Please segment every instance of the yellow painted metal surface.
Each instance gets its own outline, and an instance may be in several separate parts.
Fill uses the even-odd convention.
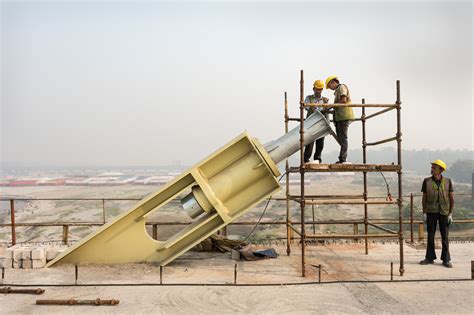
[[[244,132],[220,149],[176,178],[161,189],[140,202],[132,209],[105,225],[76,244],[52,261],[47,266],[66,263],[73,264],[100,263],[155,262],[165,265],[231,222],[244,214],[250,208],[281,188],[276,177],[280,175],[276,166],[260,143]],[[147,217],[190,188],[192,188],[194,195],[205,212],[177,234],[164,241],[156,241],[149,236],[145,229],[145,223]]]

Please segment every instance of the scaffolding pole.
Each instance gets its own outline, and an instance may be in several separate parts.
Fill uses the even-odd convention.
[[[400,81],[396,81],[397,100],[395,104],[367,104],[363,98],[361,104],[304,104],[304,71],[300,70],[299,118],[289,118],[287,95],[285,91],[285,132],[288,132],[288,122],[293,121],[300,122],[300,167],[290,167],[287,158],[285,167],[286,173],[286,210],[287,217],[286,221],[287,231],[287,254],[290,255],[291,251],[292,233],[294,232],[300,235],[302,276],[305,277],[305,253],[306,239],[355,239],[364,238],[365,248],[365,254],[368,254],[368,238],[398,238],[400,255],[400,276],[404,275],[403,234],[403,203],[402,190],[401,125]],[[355,120],[362,122],[362,136],[363,164],[349,165],[340,166],[331,164],[327,165],[306,166],[304,160],[304,111],[306,106],[312,107],[321,106],[325,108],[336,107],[362,107],[362,114],[360,118]],[[307,172],[329,172],[352,171],[363,173],[363,195],[352,196],[342,195],[324,195],[319,196],[305,195],[305,174]],[[313,220],[309,222],[305,222],[305,206],[309,204],[359,204],[364,206],[364,215],[363,220],[344,220],[335,220],[326,222]],[[387,200],[383,201],[369,201],[367,172],[380,172],[385,171],[396,172],[398,176],[398,197],[396,201]],[[397,113],[397,136],[370,143],[367,142],[367,136],[366,125],[367,119],[375,117],[396,109]],[[399,212],[398,219],[399,228],[397,232],[382,227],[369,221],[368,204],[397,204]],[[367,146],[376,146],[391,141],[397,141],[397,165],[375,164],[367,164]],[[350,221],[355,224],[364,223],[364,234],[357,234],[355,226],[353,234],[316,234],[313,225],[313,234],[306,234],[306,224],[314,223],[336,224]],[[300,195],[290,194],[289,183],[289,176],[290,172],[300,172]],[[301,226],[299,230],[292,224],[291,217],[290,200],[300,204],[301,217],[299,222]],[[369,225],[387,233],[385,234],[371,234],[368,230]],[[366,115],[366,108],[386,108],[369,115]],[[362,196],[363,200],[339,200],[342,199],[356,199]]]

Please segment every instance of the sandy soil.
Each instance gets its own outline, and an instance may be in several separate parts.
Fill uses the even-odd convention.
[[[103,222],[102,201],[45,201],[15,202],[16,222]],[[45,186],[31,187],[0,187],[1,197],[32,198],[141,198],[159,189],[157,186],[127,185],[126,186],[108,187]],[[329,194],[333,193],[356,194],[361,194],[361,185],[351,183],[351,179],[335,177],[315,180],[307,188],[307,194]],[[17,227],[17,242],[60,241],[62,231],[62,227]],[[363,206],[331,205],[331,206],[314,206],[314,219],[360,218],[363,216]],[[176,201],[171,203],[149,217],[148,221],[191,221],[181,208],[180,203]],[[105,218],[107,222],[119,214],[130,209],[138,201],[106,201],[105,206]],[[284,201],[272,201],[262,221],[270,221],[275,220],[284,221],[286,217],[286,207]],[[254,239],[259,240],[286,236],[286,229],[282,226],[274,226],[266,225],[259,228],[254,235]],[[70,241],[76,241],[86,236],[98,227],[70,227]],[[266,203],[263,202],[243,216],[240,220],[257,221]],[[244,236],[250,232],[253,226],[233,226],[228,229],[229,233],[235,237]],[[328,231],[335,232],[342,231],[351,232],[352,226],[319,226],[317,231]],[[9,202],[0,202],[1,218],[3,222],[9,221]],[[161,227],[159,231],[159,238],[164,239],[173,234],[178,229],[171,227]],[[374,206],[371,210],[371,217],[376,218],[388,213],[391,217],[390,211],[379,211],[388,206]],[[10,241],[10,228],[0,228],[0,243]],[[299,205],[291,202],[291,213],[294,220],[299,218]],[[376,186],[371,191],[378,196],[385,194],[384,187]],[[312,207],[307,208],[307,220],[312,220]],[[297,193],[299,186],[291,186],[292,193]],[[283,191],[274,196],[283,198]],[[343,186],[344,192],[340,192]]]

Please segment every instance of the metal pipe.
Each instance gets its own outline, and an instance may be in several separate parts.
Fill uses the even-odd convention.
[[[290,224],[289,227],[295,232],[299,235],[301,236],[301,233],[294,225]],[[298,223],[301,224],[301,222]]]
[[[138,201],[143,200],[136,198],[0,198],[0,201],[8,201],[12,200],[17,201],[99,201],[103,200],[108,201]],[[391,167],[398,168],[398,165],[393,165],[379,164],[381,165],[373,164],[367,164],[367,166],[376,167],[382,167],[386,166]],[[455,196],[474,196],[474,193],[454,193]],[[179,202],[182,198],[175,198],[170,201],[175,202]],[[389,170],[383,169],[373,169],[373,171],[387,171]],[[422,194],[413,194],[414,197],[422,197]],[[272,198],[275,200],[284,200],[284,198]],[[359,171],[370,171],[365,169]],[[406,195],[402,197],[408,197],[411,195]],[[290,170],[294,171],[294,168],[290,168]],[[398,172],[398,169],[394,170]],[[357,171],[356,169],[352,171]]]
[[[389,107],[391,108],[387,108],[374,113],[369,115],[365,117],[365,120],[368,120],[369,119],[385,113],[395,109],[397,107]]]
[[[362,115],[361,119],[362,123],[362,139],[363,159],[363,164],[367,164],[367,155],[366,132],[366,119],[365,106],[362,109]],[[368,197],[367,173],[365,170],[363,173],[363,195],[364,201],[367,201]],[[368,232],[368,204],[364,204],[364,232],[367,236]],[[368,255],[368,238],[365,237],[364,240],[365,250],[365,254]],[[365,99],[362,99],[362,104],[365,104]]]
[[[400,86],[400,82],[398,79],[396,82],[397,95],[397,99],[396,103],[397,107],[397,135],[396,133],[397,141],[397,157],[398,163],[396,163],[400,166],[400,170],[401,171],[397,172],[398,176],[398,195],[399,219],[399,236],[400,258],[400,263],[399,272],[402,277],[404,273],[404,263],[403,240],[403,207],[402,176],[402,150],[401,143],[402,139],[401,124],[401,109]]]
[[[306,235],[306,238],[319,239],[352,239],[356,237],[381,238],[394,238],[399,236],[396,234],[362,234],[356,235],[336,234],[322,234],[320,235]]]
[[[306,103],[305,106],[308,107],[313,107],[332,108],[343,107],[364,108],[379,108],[383,107],[390,108],[397,108],[397,104],[322,104],[310,103]]]
[[[75,265],[75,285],[77,285],[78,281],[78,265]]]
[[[321,271],[322,267],[320,263],[319,265],[318,272],[318,280],[319,284],[321,281]]]
[[[152,227],[152,233],[153,235],[152,234],[153,239],[158,240],[158,233],[157,224],[153,224]]]
[[[391,262],[391,269],[390,273],[391,275],[391,279],[389,280],[393,281],[393,262]]]
[[[12,242],[12,246],[16,245],[16,239],[15,220],[15,215],[14,200],[12,199],[10,199],[10,208],[11,224]]]
[[[163,283],[163,267],[164,266],[160,265],[160,285],[164,284]]]
[[[413,231],[414,227],[414,212],[413,197],[413,193],[411,193],[410,198],[410,240],[413,245],[414,241],[414,235]]]
[[[0,288],[0,293],[7,294],[34,294],[39,295],[44,293],[45,291],[45,290],[40,288],[34,289],[13,289],[10,287],[3,287],[5,288]]]
[[[81,198],[77,199],[65,198],[8,198],[0,198],[0,201],[8,201],[12,200],[17,201],[74,201],[95,201],[99,200],[114,201],[138,201],[143,199],[125,198],[112,199],[110,198]],[[366,167],[373,167],[375,171],[388,171],[385,169],[379,169],[382,167],[388,167],[393,168],[397,171],[399,169],[398,165],[374,164],[367,164]],[[472,196],[474,193],[454,193],[455,196]],[[170,201],[179,202],[182,198],[175,198]],[[422,197],[422,194],[413,194],[414,197]],[[271,198],[277,200],[284,200],[285,198],[282,197],[278,198]],[[365,167],[362,163],[356,166],[359,167]],[[361,172],[366,171],[370,170],[364,169],[360,169]],[[408,197],[411,195],[405,195],[402,197]],[[290,168],[293,172],[295,168]],[[344,166],[351,166],[348,164]],[[331,166],[336,166],[335,164]]]
[[[68,242],[69,226],[70,225],[63,225],[62,242],[65,246],[66,244],[67,246]]]
[[[98,298],[94,300],[77,300],[73,299],[65,300],[36,300],[36,304],[39,305],[93,305],[97,306],[106,305],[115,305],[119,304],[119,300],[114,299],[108,300],[102,300]]]
[[[384,205],[397,204],[397,201],[386,201],[388,200],[380,201],[366,201],[346,200],[339,200],[341,201],[333,200],[318,200],[314,201],[306,201],[307,204],[312,204],[329,205],[338,204],[359,205],[371,204],[376,205]]]
[[[105,206],[105,199],[102,199],[102,210],[103,222],[105,225],[106,221]]]
[[[269,154],[273,161],[277,164],[297,152],[300,148],[299,142],[303,141],[303,147],[333,132],[328,121],[326,119],[319,111],[316,111],[304,120],[304,104],[302,100],[300,106],[302,107],[300,115],[301,124],[300,125],[292,129],[276,140],[266,143],[264,146],[266,150]],[[301,139],[301,132],[304,132],[305,137]]]
[[[324,199],[328,198],[347,199],[359,199],[365,197],[362,195],[305,195],[305,198],[308,199]],[[291,198],[292,197],[298,198],[301,196],[293,195],[287,195]],[[381,198],[385,198],[383,197],[378,197]]]
[[[289,189],[289,166],[288,157],[285,161],[285,185],[286,199],[285,197],[286,205],[286,222],[287,228],[286,226],[287,234],[287,247],[286,251],[288,256],[290,255],[291,251],[291,245],[290,247],[291,239],[291,229],[289,226],[291,223],[291,219],[289,199],[290,192]],[[284,109],[285,117],[284,115],[285,121],[285,134],[288,133],[288,123],[289,119],[288,114],[288,109],[287,92],[285,92],[284,95]]]
[[[174,283],[164,284],[164,286],[175,287],[187,286],[192,287],[227,287],[232,286],[249,287],[292,286],[311,285],[318,284],[318,282],[312,281],[307,281],[303,282],[299,281],[297,282],[269,283],[241,283],[235,285],[231,283]],[[154,283],[90,283],[78,285],[82,287],[127,287],[160,286],[160,284]],[[449,281],[460,282],[471,282],[472,278],[444,278],[442,279],[405,279],[397,280],[397,282],[402,283],[434,282],[445,282]],[[321,284],[326,284],[330,285],[333,284],[356,283],[385,283],[392,282],[389,280],[335,280],[333,281],[329,281],[321,282]],[[70,287],[73,285],[57,284],[43,284],[40,286],[55,287]],[[23,286],[27,287],[31,285],[19,284],[10,284],[14,286]],[[38,286],[35,283],[33,286]]]
[[[358,235],[359,233],[358,225],[359,224],[355,223],[353,225],[353,233],[354,235]],[[353,239],[356,241],[358,241],[359,238],[357,237]]]
[[[300,133],[300,193],[303,199],[300,204],[301,224],[301,256],[302,276],[305,277],[305,237],[306,239],[305,230],[305,202],[304,197],[305,193],[304,178],[305,173],[304,164],[304,151],[305,141],[304,136],[305,132],[304,127],[305,123],[304,118],[304,79],[303,70],[301,70],[300,75]],[[319,111],[315,111],[315,113],[319,113]],[[321,113],[321,117],[324,118],[322,114]]]
[[[307,166],[308,170],[312,172],[382,172],[380,171],[387,172],[396,172],[400,171],[400,167],[397,165],[390,165],[368,164],[311,164]],[[290,167],[290,173],[298,173],[298,168],[296,167]]]
[[[370,143],[366,143],[366,146],[373,146],[389,142],[394,141],[398,140],[397,139],[397,137],[393,137],[389,138],[382,140]]]
[[[57,223],[17,223],[15,227],[39,227],[46,226],[46,227],[67,225],[72,226],[101,226],[103,223],[87,223],[75,224],[64,222],[59,222]],[[193,223],[191,222],[177,221],[163,222],[159,222],[151,221],[144,224],[151,226],[155,225],[160,226],[173,226],[188,225]],[[260,225],[285,225],[287,221],[266,221],[258,223]],[[399,222],[398,220],[386,219],[372,219],[372,221],[381,222],[385,224],[394,224]],[[228,225],[253,225],[257,222],[253,221],[240,221],[238,222],[232,222]],[[474,219],[456,219],[456,224],[470,224],[474,223]],[[316,224],[338,224],[338,221],[332,222],[332,219],[327,221],[315,221]],[[344,220],[344,222],[353,223],[357,222],[362,224],[364,220]],[[8,227],[12,224],[7,223],[5,224],[0,224],[0,227]],[[404,220],[402,224],[411,224],[411,220]],[[422,223],[422,220],[414,220],[413,223],[415,224]],[[299,224],[299,221],[294,221],[293,223]],[[312,224],[312,222],[307,222],[308,224]]]
[[[237,284],[237,264],[235,264],[234,267],[234,284]]]
[[[385,228],[373,223],[369,222],[368,221],[368,225],[369,225],[376,228],[388,233],[395,234],[399,233],[394,231],[393,231],[389,229]]]

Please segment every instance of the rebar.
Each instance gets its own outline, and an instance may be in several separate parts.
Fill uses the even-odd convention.
[[[13,289],[10,287],[2,287],[4,288],[0,288],[0,293],[7,294],[32,294],[39,295],[44,293],[45,291],[45,290],[40,288],[34,289]]]
[[[116,299],[104,300],[102,300],[99,298],[92,300],[78,300],[74,299],[62,300],[36,300],[36,304],[39,305],[93,305],[97,306],[106,305],[118,305],[120,301]]]

